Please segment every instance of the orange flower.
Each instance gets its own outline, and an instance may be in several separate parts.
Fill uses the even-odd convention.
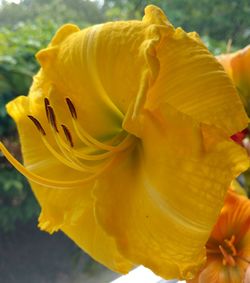
[[[250,117],[250,45],[249,45],[244,48],[234,53],[227,54],[223,54],[217,57],[218,61],[222,64],[225,70],[233,81],[244,104],[247,111]]]
[[[207,261],[204,267],[195,279],[187,281],[189,283],[241,283],[244,279],[247,280],[247,276],[245,277],[246,270],[249,266],[250,260],[250,200],[243,196],[239,196],[234,192],[230,190],[226,196],[225,203],[220,215],[206,246],[207,252]]]

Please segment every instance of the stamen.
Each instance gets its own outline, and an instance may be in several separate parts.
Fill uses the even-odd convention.
[[[78,122],[77,120],[73,120],[73,125],[76,133],[80,140],[87,145],[91,147],[95,146],[96,148],[101,150],[112,151],[116,149],[116,146],[108,145],[103,143],[99,141],[94,138],[84,130]]]
[[[66,98],[66,102],[67,104],[73,119],[77,119],[77,113],[73,103],[72,102],[69,98]]]
[[[84,172],[95,172],[97,168],[98,170],[99,168],[99,166],[94,166],[90,167],[82,164],[75,164],[71,159],[67,159],[65,158],[54,149],[48,142],[45,137],[45,132],[40,123],[37,119],[32,116],[27,116],[31,119],[39,131],[42,135],[42,140],[44,144],[51,153],[61,162],[67,166],[73,169]],[[51,120],[52,118],[54,122],[51,123],[52,128],[58,133],[60,132],[55,130],[57,129],[57,128],[55,120],[55,115],[53,109],[49,106],[48,105],[49,116]],[[52,113],[51,111],[52,109]]]
[[[49,114],[48,107],[50,104],[49,100],[47,99],[49,98],[44,98],[44,102],[46,114],[46,116],[49,122]]]
[[[13,156],[1,142],[0,143],[0,150],[9,162],[21,173],[28,179],[40,185],[47,187],[58,189],[70,189],[79,188],[87,183],[91,182],[92,181],[98,177],[106,170],[111,166],[114,164],[115,159],[111,159],[109,163],[108,163],[100,170],[94,174],[86,178],[73,181],[61,181],[48,179],[38,175],[30,171],[26,168],[17,160],[13,157]]]
[[[34,117],[30,115],[28,115],[28,117],[34,124],[40,133],[44,136],[46,135],[45,131],[38,120]]]
[[[73,103],[72,102],[69,98],[66,98],[66,102],[68,106],[70,112],[73,119],[73,124],[76,131],[77,128],[74,123],[77,118],[77,113]],[[88,146],[93,147],[93,145],[89,140],[85,138],[83,134],[83,137],[79,131],[77,134],[81,141]]]
[[[2,143],[0,143],[0,150],[12,165],[27,178],[32,181],[43,186],[60,189],[70,189],[77,188],[93,180],[98,177],[118,160],[122,156],[120,155],[114,154],[128,148],[134,140],[134,137],[123,130],[108,142],[110,144],[105,144],[101,142],[93,137],[83,129],[77,119],[77,113],[72,101],[66,97],[66,101],[71,114],[74,128],[80,140],[91,149],[91,153],[102,150],[108,152],[98,153],[92,153],[90,154],[74,149],[74,145],[72,136],[67,126],[61,124],[62,129],[66,138],[67,142],[62,138],[57,125],[56,116],[48,98],[44,98],[44,104],[47,118],[51,127],[52,131],[51,131],[60,150],[60,153],[49,143],[44,129],[39,121],[35,117],[28,115],[29,118],[34,124],[40,133],[42,141],[51,154],[63,164],[75,170],[87,173],[85,178],[73,181],[65,181],[53,180],[42,177],[32,172],[23,166],[19,161],[15,159]],[[88,161],[96,161],[91,167],[83,163],[79,158]]]
[[[237,255],[237,251],[234,245],[235,239],[235,235],[232,235],[231,239],[229,240],[225,239],[224,241],[231,250],[234,257],[235,256]]]
[[[84,144],[88,146],[93,147],[93,146],[100,150],[111,151],[112,151],[116,152],[121,150],[116,144],[115,146],[111,145],[105,144],[101,142],[96,139],[83,129],[77,119],[77,113],[74,105],[70,99],[66,97],[66,101],[72,117],[73,118],[72,121],[75,131],[78,137]],[[130,136],[131,135],[127,135],[127,136],[124,140],[124,144],[123,146],[127,147],[127,141],[131,139],[132,138],[126,138]],[[123,131],[120,133],[122,134],[125,132]],[[126,143],[125,141],[126,139]]]
[[[95,172],[95,168],[94,167],[90,167],[82,165],[83,164],[79,165],[74,163],[70,160],[65,158],[53,148],[43,136],[42,135],[42,140],[47,149],[52,153],[52,155],[62,163],[67,166],[78,171],[85,172]]]
[[[107,163],[103,164],[89,166],[81,162],[73,155],[69,154],[71,150],[69,150],[69,146],[68,148],[67,146],[65,151],[65,144],[63,140],[61,139],[59,131],[57,132],[55,127],[54,127],[51,122],[52,132],[52,133],[58,146],[61,151],[63,155],[62,155],[55,150],[49,143],[46,138],[42,137],[42,140],[45,145],[50,152],[61,162],[67,166],[73,169],[84,172],[94,173],[102,168]],[[48,109],[50,114],[51,109],[52,109],[54,118],[55,116],[54,112],[52,108],[49,105]],[[51,114],[48,115],[51,116]]]
[[[61,126],[64,132],[65,136],[71,147],[73,147],[74,146],[72,137],[70,133],[70,132],[66,126],[62,124]]]
[[[97,154],[87,154],[77,151],[73,150],[74,154],[80,158],[88,160],[99,160],[107,158],[112,156],[118,152],[124,150],[129,147],[133,143],[134,139],[133,136],[129,135],[115,148],[115,150],[103,153]]]
[[[58,141],[57,134],[59,137],[59,132],[56,121],[56,117],[53,109],[50,105],[49,99],[45,98],[44,101],[46,110],[46,114],[49,122],[52,128],[52,133],[53,133],[55,137],[57,143],[60,149],[66,158],[66,159],[51,146],[47,141],[47,140],[42,138],[43,141],[48,150],[60,161],[64,164],[71,168],[79,171],[88,172],[94,172],[94,168],[89,167],[84,165],[79,162],[77,162],[73,161],[71,157],[68,156],[68,155],[62,147],[59,140],[59,143]],[[71,137],[69,131],[67,132],[68,136],[66,137]],[[54,132],[55,130],[56,134],[55,135]]]
[[[234,260],[233,256],[229,255],[221,245],[219,245],[219,248],[224,258],[223,261],[223,265],[225,265],[229,264],[231,266],[235,266],[236,264],[235,260]]]
[[[43,139],[43,141],[48,150],[60,161],[64,164],[76,170],[86,172],[91,172],[93,173],[100,169],[103,165],[104,164],[102,164],[95,166],[88,166],[79,161],[74,155],[69,155],[69,150],[66,146],[66,150],[62,139],[61,139],[59,131],[57,125],[56,120],[56,116],[53,109],[49,104],[49,100],[47,98],[45,101],[45,106],[48,113],[48,119],[52,128],[52,133],[54,136],[58,146],[61,151],[65,157],[65,158],[59,153],[48,143],[46,139]],[[70,143],[71,147],[73,147],[73,141],[71,135],[69,131],[65,125],[62,125],[63,130],[65,135],[67,139]]]
[[[58,144],[59,144],[65,148],[68,151],[76,157],[89,161],[100,161],[105,159],[114,155],[114,152],[108,152],[97,154],[89,154],[81,152],[78,150],[76,150],[64,142],[64,140],[60,137],[59,133],[58,135],[54,137],[58,140]]]
[[[80,151],[68,146],[60,136],[59,133],[56,137],[57,140],[58,138],[58,144],[59,144],[76,157],[89,161],[100,161],[108,158],[113,156],[119,151],[125,150],[127,148],[132,144],[134,140],[133,136],[129,135],[119,144],[117,146],[116,150],[97,154],[88,154]]]
[[[56,118],[54,111],[52,107],[48,105],[47,108],[49,121],[52,126],[56,132],[60,132],[59,131],[57,127]]]
[[[59,133],[55,132],[53,133],[58,146],[61,151],[65,157],[66,158],[62,157],[60,158],[64,159],[65,165],[67,161],[67,165],[69,166],[68,162],[70,162],[70,167],[74,166],[75,169],[81,171],[85,172],[89,172],[93,173],[100,169],[103,165],[103,163],[101,164],[89,166],[85,164],[84,164],[73,154],[70,155],[71,151],[71,149],[69,146],[66,150],[62,143],[62,139],[60,137]]]

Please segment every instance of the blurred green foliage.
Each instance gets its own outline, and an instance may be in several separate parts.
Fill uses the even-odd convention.
[[[227,41],[231,39],[235,48],[242,47],[250,42],[250,2],[246,0],[199,0],[108,0],[95,2],[86,0],[22,0],[20,5],[6,3],[0,0],[3,4],[0,8],[0,137],[17,158],[21,159],[20,151],[14,123],[6,113],[5,104],[19,95],[26,95],[31,84],[32,77],[39,67],[34,56],[37,51],[46,46],[58,27],[64,23],[71,22],[83,27],[109,20],[140,18],[146,4],[156,4],[164,9],[172,23],[176,26],[181,26],[188,31],[196,30],[201,34],[205,43],[215,55],[226,51]],[[17,221],[25,222],[37,216],[39,209],[26,180],[7,163],[4,158],[0,156],[0,231],[8,231],[14,228]]]
[[[44,22],[37,18],[33,23],[19,23],[10,29],[6,25],[0,28],[0,121],[0,139],[3,140],[10,150],[20,159],[20,154],[19,145],[17,141],[15,125],[6,113],[5,104],[19,95],[26,95],[32,80],[32,76],[38,70],[38,65],[35,59],[34,55],[38,50],[47,45],[49,40],[57,28],[57,25],[51,21]],[[27,181],[5,161],[3,157],[0,157],[0,231],[3,230],[5,232],[13,229],[17,221],[25,222],[38,215],[38,206],[29,188]]]
[[[3,232],[7,232],[14,229],[17,222],[25,223],[34,217],[38,215],[39,208],[32,194],[31,190],[29,190],[27,182],[24,177],[14,171],[9,169],[5,167],[6,168],[1,168],[0,181],[0,186],[1,190],[0,197],[0,228]]]
[[[30,1],[32,0],[25,0],[20,5],[3,3],[0,9],[0,122],[0,140],[3,140],[12,153],[20,160],[21,157],[15,125],[6,112],[5,105],[11,100],[20,95],[27,95],[33,76],[37,71],[39,67],[35,57],[36,52],[46,46],[58,28],[64,23],[69,22],[73,22],[82,27],[99,22],[104,20],[100,9],[96,3],[90,1],[42,0]],[[32,194],[27,181],[14,169],[9,164],[0,153],[0,231],[6,232],[14,229],[17,222],[26,222],[31,219],[37,217],[39,211],[39,207]]]
[[[92,1],[86,0],[22,0],[20,5],[14,4],[3,4],[3,8],[0,11],[0,26],[3,25],[13,26],[14,25],[21,22],[32,22],[38,19],[46,21],[52,21],[58,25],[65,23],[70,22],[83,26],[103,22],[105,19],[101,10],[97,3]],[[3,3],[6,1],[2,1]]]
[[[18,24],[11,29],[6,27],[0,28],[0,90],[0,117],[1,121],[0,132],[0,136],[8,136],[13,134],[13,125],[10,119],[8,119],[5,109],[5,104],[12,99],[20,95],[26,95],[29,87],[32,81],[32,76],[38,70],[38,65],[35,59],[34,55],[38,50],[47,45],[49,39],[55,31],[57,27],[53,22],[42,23],[41,21],[37,20],[36,22],[27,24],[21,23]]]

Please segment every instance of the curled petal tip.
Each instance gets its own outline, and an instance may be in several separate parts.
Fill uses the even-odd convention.
[[[49,47],[44,49],[43,49],[36,54],[36,57],[39,62],[43,68],[44,67],[49,63],[49,62],[55,58],[56,58],[57,52],[58,52],[58,48],[56,47]]]
[[[149,5],[145,7],[145,16],[143,17],[143,21],[146,22],[153,23],[151,24],[167,25],[165,24],[171,25],[168,19],[162,10],[158,7],[154,5]]]
[[[73,33],[80,31],[79,27],[73,24],[65,24],[59,29],[53,38],[51,43],[53,44],[51,45],[55,45],[59,44],[64,41],[67,37]]]

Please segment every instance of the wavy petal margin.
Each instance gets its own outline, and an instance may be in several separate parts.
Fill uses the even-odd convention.
[[[220,133],[219,129],[203,124],[197,123],[191,118],[167,104],[163,104],[153,112],[145,110],[143,114],[144,119],[141,125],[143,135],[131,154],[115,167],[105,178],[99,179],[94,192],[96,200],[95,207],[97,219],[106,231],[114,237],[122,254],[133,262],[144,265],[165,279],[178,278],[189,279],[193,277],[205,261],[205,245],[223,204],[225,194],[233,178],[249,167],[249,161],[245,150]]]

